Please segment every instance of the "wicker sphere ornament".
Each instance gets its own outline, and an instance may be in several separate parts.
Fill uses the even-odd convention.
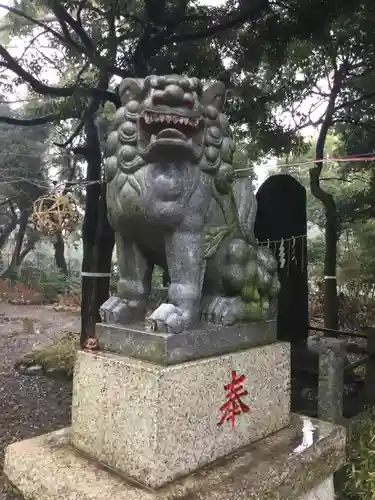
[[[41,197],[36,200],[33,205],[33,210],[31,218],[36,230],[41,233],[47,236],[54,236],[58,234],[68,235],[75,229],[79,219],[79,213],[77,205],[73,198],[68,195],[64,195],[57,193],[53,193]]]

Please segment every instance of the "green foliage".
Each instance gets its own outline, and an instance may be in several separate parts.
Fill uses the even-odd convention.
[[[329,163],[325,162],[322,171],[320,183],[324,190],[333,195],[336,204],[341,225],[341,229],[345,229],[347,223],[350,218],[351,210],[354,208],[352,200],[356,199],[366,189],[368,177],[364,176],[359,176],[354,172],[347,169],[339,163],[333,162]],[[322,230],[325,225],[325,217],[324,208],[321,202],[311,195],[310,188],[309,170],[314,164],[309,162],[315,160],[316,139],[313,139],[303,155],[297,156],[293,155],[281,158],[278,162],[279,167],[274,170],[274,173],[286,173],[296,178],[306,188],[307,194],[307,218],[309,223],[317,225]],[[342,137],[333,133],[327,136],[325,149],[327,157],[337,157],[342,154],[343,148]]]
[[[354,297],[361,297],[365,303],[374,298],[375,294],[375,221],[371,220],[352,224],[342,232],[338,245],[337,266],[338,287],[347,295]],[[323,236],[317,236],[308,240],[308,259],[309,277],[311,281],[315,282],[322,281],[325,246]]]
[[[50,345],[45,346],[39,349],[33,350],[15,363],[16,368],[40,365],[48,375],[49,370],[60,375],[70,377],[73,375],[74,368],[77,352],[79,348],[79,336],[74,333],[66,333]]]
[[[308,273],[310,280],[314,281],[318,281],[323,275],[324,252],[325,248],[324,241],[323,237],[319,236],[312,239],[309,238],[307,247],[308,255],[307,257],[308,261]]]
[[[56,299],[58,295],[68,293],[80,293],[80,278],[78,274],[71,273],[67,276],[66,276],[58,270],[42,268],[36,267],[25,263],[21,268],[17,276],[14,281],[25,285],[26,287],[42,293],[43,297],[48,301]]]
[[[367,180],[371,174],[365,171],[360,177],[351,168],[345,168],[339,163],[324,164],[320,182],[325,190],[333,195],[336,203],[340,222],[337,262],[337,268],[338,284],[341,289],[354,296],[360,294],[371,297],[374,293],[373,288],[375,281],[375,225],[373,221],[365,219],[356,221],[354,209],[354,200],[358,201],[368,187]],[[309,184],[309,160],[314,160],[315,154],[316,140],[312,140],[308,149],[303,156],[292,156],[280,159],[274,173],[289,173],[303,184],[307,192],[307,218],[310,228],[316,228],[323,232],[325,224],[325,215],[323,205],[311,195]],[[323,236],[316,236],[308,240],[308,251],[309,275],[312,281],[322,280],[325,248]],[[331,157],[340,156],[344,147],[341,135],[332,134],[327,137],[326,144],[326,154]],[[302,165],[295,164],[308,162]]]
[[[38,289],[42,292],[44,297],[48,300],[54,299],[58,294],[71,293],[76,293],[80,292],[80,278],[70,275],[68,277],[56,270],[57,271],[44,272],[39,275],[38,280]]]
[[[295,178],[305,187],[307,195],[307,217],[308,223],[316,225],[321,229],[324,227],[325,219],[323,205],[316,198],[311,195],[310,188],[309,170],[314,164],[309,162],[315,161],[316,138],[305,144],[304,154],[298,155],[289,155],[278,160],[278,164],[273,173],[282,173],[291,175]],[[330,179],[321,182],[326,190],[335,194],[335,190],[338,184],[339,179],[332,181],[332,176],[336,166],[330,165],[323,169],[324,175],[321,177]],[[335,156],[337,142],[337,138],[333,135],[327,137],[326,146],[326,152],[328,156]],[[341,184],[338,185],[342,188]]]
[[[34,200],[38,197],[45,191],[47,171],[45,161],[42,156],[46,153],[46,140],[49,134],[49,126],[44,125],[25,128],[15,126],[2,123],[0,126],[0,144],[2,153],[0,172],[0,195],[11,198],[21,211],[28,209]],[[15,116],[7,104],[0,104],[0,114],[11,116]],[[27,107],[24,111],[28,112]]]
[[[348,439],[346,474],[346,482],[342,499],[349,500],[359,499],[364,500],[374,500],[375,494],[375,409],[369,409],[364,414],[360,421],[352,425]]]
[[[374,286],[375,280],[375,221],[374,220],[352,224],[350,228],[345,231],[341,240],[341,244],[339,258],[339,271],[338,275],[340,283],[345,283],[347,290],[355,296],[361,294],[366,297],[373,297],[375,292]]]
[[[311,46],[322,41],[330,26],[340,16],[351,16],[358,5],[352,0],[345,3],[345,9],[332,0],[323,3],[319,0],[290,1],[287,6],[278,3],[261,6],[259,10],[246,4],[239,6],[245,15],[237,24],[232,21],[230,29],[224,29],[228,21],[238,16],[238,4],[230,0],[218,7],[193,0],[177,4],[173,2],[120,2],[109,5],[101,1],[83,3],[77,11],[75,2],[67,0],[56,5],[48,1],[14,0],[10,5],[16,9],[4,17],[0,30],[8,35],[11,42],[21,35],[29,45],[18,69],[8,58],[5,65],[14,73],[2,83],[5,89],[25,81],[25,72],[29,75],[26,79],[36,93],[54,96],[44,104],[38,103],[39,112],[59,112],[62,117],[81,118],[88,105],[88,89],[99,86],[105,90],[114,88],[113,76],[144,76],[148,73],[173,73],[191,74],[205,79],[218,77],[226,69],[231,74],[232,88],[227,107],[233,124],[240,126],[241,133],[251,138],[250,157],[254,161],[264,154],[279,154],[292,150],[300,150],[301,142],[294,130],[281,124],[274,113],[299,98],[306,85],[296,78],[296,70],[312,68]],[[39,85],[48,69],[57,74],[59,87],[50,88]],[[319,23],[311,23],[309,19],[315,17],[319,10]],[[254,21],[250,23],[250,11],[254,11]],[[45,52],[41,43],[51,49]],[[248,17],[245,12],[251,7]],[[322,67],[315,63],[314,68]]]

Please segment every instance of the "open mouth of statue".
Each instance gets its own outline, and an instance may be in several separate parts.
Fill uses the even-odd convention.
[[[183,116],[175,113],[171,113],[151,111],[144,111],[140,117],[139,130],[139,145],[145,154],[161,147],[166,148],[167,146],[188,149],[197,159],[201,155],[203,148],[204,131],[205,123],[203,117],[199,116]]]

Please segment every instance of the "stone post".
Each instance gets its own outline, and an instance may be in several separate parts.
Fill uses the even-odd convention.
[[[319,355],[319,372],[318,395],[318,418],[322,420],[329,421],[335,423],[342,421],[343,415],[344,366],[345,358],[345,352],[343,344],[339,339],[329,338],[321,339],[322,349]]]

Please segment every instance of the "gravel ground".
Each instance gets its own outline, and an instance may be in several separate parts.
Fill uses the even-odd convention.
[[[71,392],[71,382],[63,380],[54,380],[41,376],[31,376],[21,375],[14,371],[13,366],[15,361],[34,348],[50,343],[64,331],[79,331],[79,317],[60,312],[56,312],[49,306],[14,306],[0,303],[0,468],[1,470],[6,446],[11,443],[55,430],[69,424],[70,418]],[[15,498],[14,493],[8,490],[0,478],[0,500],[11,500]]]

